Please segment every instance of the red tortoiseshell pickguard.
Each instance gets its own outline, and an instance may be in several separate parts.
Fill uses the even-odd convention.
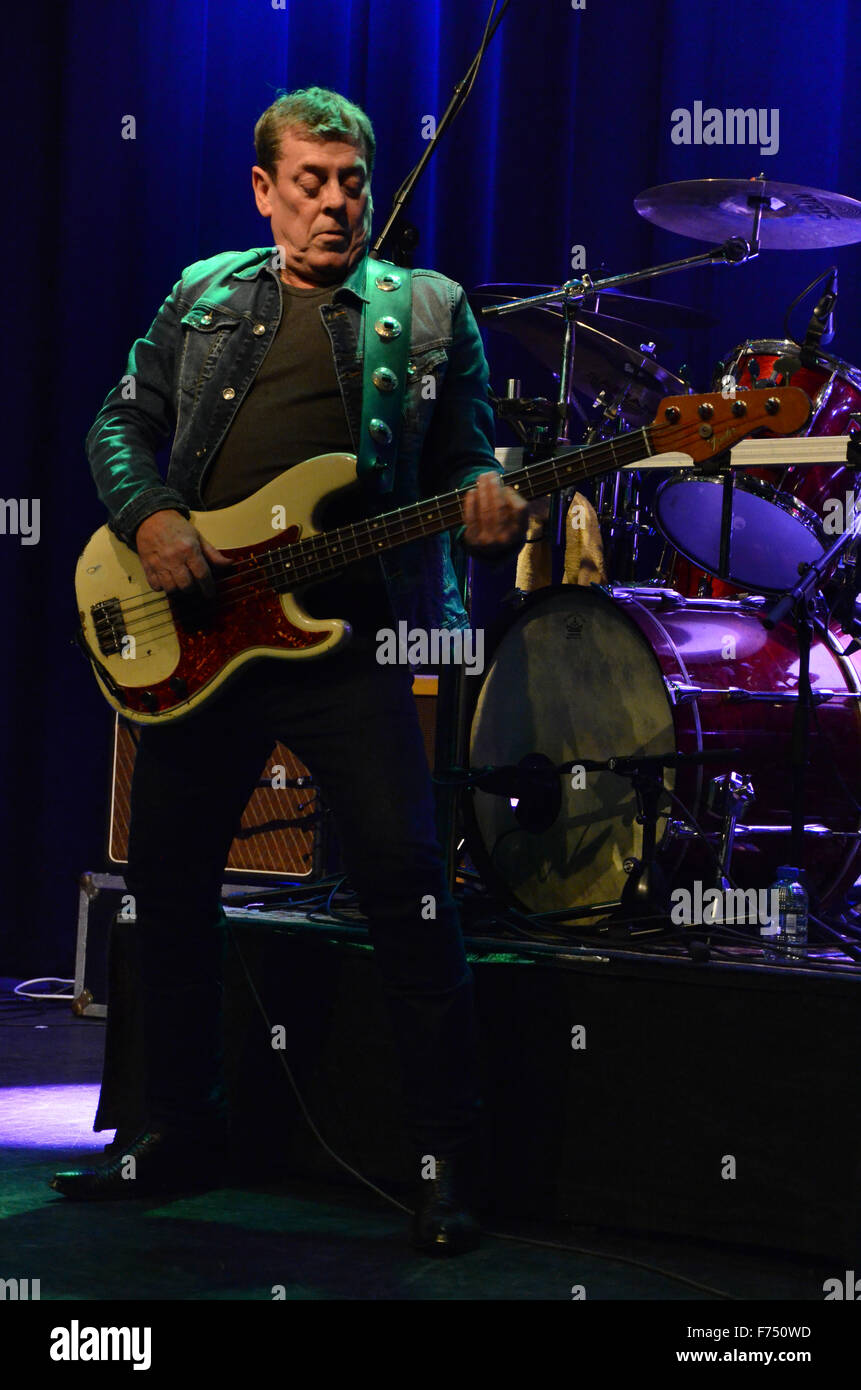
[[[230,586],[231,571],[219,572],[217,583],[227,602],[216,601],[206,608],[206,626],[190,627],[184,623],[182,604],[170,601],[180,648],[180,658],[170,677],[145,688],[124,688],[123,695],[129,710],[153,715],[170,712],[198,693],[218,675],[229,661],[244,650],[260,647],[299,651],[318,646],[332,633],[330,628],[309,633],[293,625],[284,614],[279,595],[270,585],[264,561],[267,552],[298,540],[299,527],[292,527],[263,542],[234,549],[221,548],[223,553],[236,562],[244,562],[243,582],[248,585],[247,593],[238,595]],[[255,572],[259,573],[259,583],[252,583]],[[249,562],[255,562],[253,571],[248,569]]]

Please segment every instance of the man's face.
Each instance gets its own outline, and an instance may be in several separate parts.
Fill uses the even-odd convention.
[[[328,285],[342,282],[364,252],[370,233],[372,206],[364,149],[340,140],[328,141],[310,139],[301,131],[286,129],[283,134],[275,181],[258,165],[251,170],[258,211],[270,219],[274,245],[284,247],[286,281],[300,285]]]

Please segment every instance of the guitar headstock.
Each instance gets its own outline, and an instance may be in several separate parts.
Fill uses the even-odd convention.
[[[707,460],[723,452],[758,429],[777,435],[793,435],[808,422],[812,409],[810,400],[800,388],[790,386],[737,392],[735,396],[726,397],[721,392],[664,398],[649,431],[650,442],[656,453],[679,452],[687,454],[695,461]]]

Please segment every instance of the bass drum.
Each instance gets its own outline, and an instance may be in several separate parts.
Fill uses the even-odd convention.
[[[759,619],[762,601],[688,600],[672,590],[618,589],[611,598],[602,590],[568,586],[543,590],[525,602],[498,643],[480,688],[470,724],[470,766],[511,765],[538,753],[557,765],[580,759],[727,750],[727,760],[665,773],[666,783],[679,799],[670,816],[683,822],[682,804],[707,833],[719,833],[721,822],[706,809],[706,792],[711,778],[732,769],[749,773],[757,796],[733,851],[732,878],[742,887],[766,887],[789,852],[792,787],[790,763],[792,721],[797,698],[798,652],[793,630],[784,626],[768,632]],[[527,830],[517,818],[517,799],[474,789],[466,801],[468,848],[486,883],[531,913],[593,908],[597,917],[617,906],[626,878],[625,861],[641,854],[641,834],[630,780],[609,772],[562,776],[562,807],[546,830]],[[861,784],[861,682],[851,662],[817,638],[811,651],[811,681],[816,690],[834,692],[819,708],[810,736],[805,821],[828,831],[805,836],[810,881],[822,905],[840,897],[860,873],[858,796]],[[702,843],[680,837],[665,817],[659,824],[660,857],[673,885],[699,877],[711,884],[715,863]]]

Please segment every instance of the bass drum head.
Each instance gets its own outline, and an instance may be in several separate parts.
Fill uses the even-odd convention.
[[[543,591],[526,603],[499,642],[480,689],[470,728],[470,766],[517,764],[529,754],[544,754],[556,765],[580,758],[601,760],[620,755],[673,753],[677,751],[672,712],[658,659],[624,604],[594,590],[573,586]],[[630,779],[608,772],[561,776],[562,807],[549,829],[532,834],[520,825],[510,798],[476,789],[467,800],[471,822],[468,844],[474,860],[490,886],[505,891],[528,912],[544,912],[618,902],[626,879],[624,860],[641,852],[641,827],[635,823],[636,803]],[[665,773],[667,785],[673,786],[673,773]]]
[[[737,476],[733,490],[729,576],[731,583],[756,593],[774,593],[791,588],[798,581],[800,563],[811,564],[821,558],[825,548],[823,525],[809,507],[756,478]],[[656,523],[667,540],[690,561],[713,576],[719,573],[723,488],[721,479],[695,478],[682,473],[663,482],[655,495],[653,510]]]

